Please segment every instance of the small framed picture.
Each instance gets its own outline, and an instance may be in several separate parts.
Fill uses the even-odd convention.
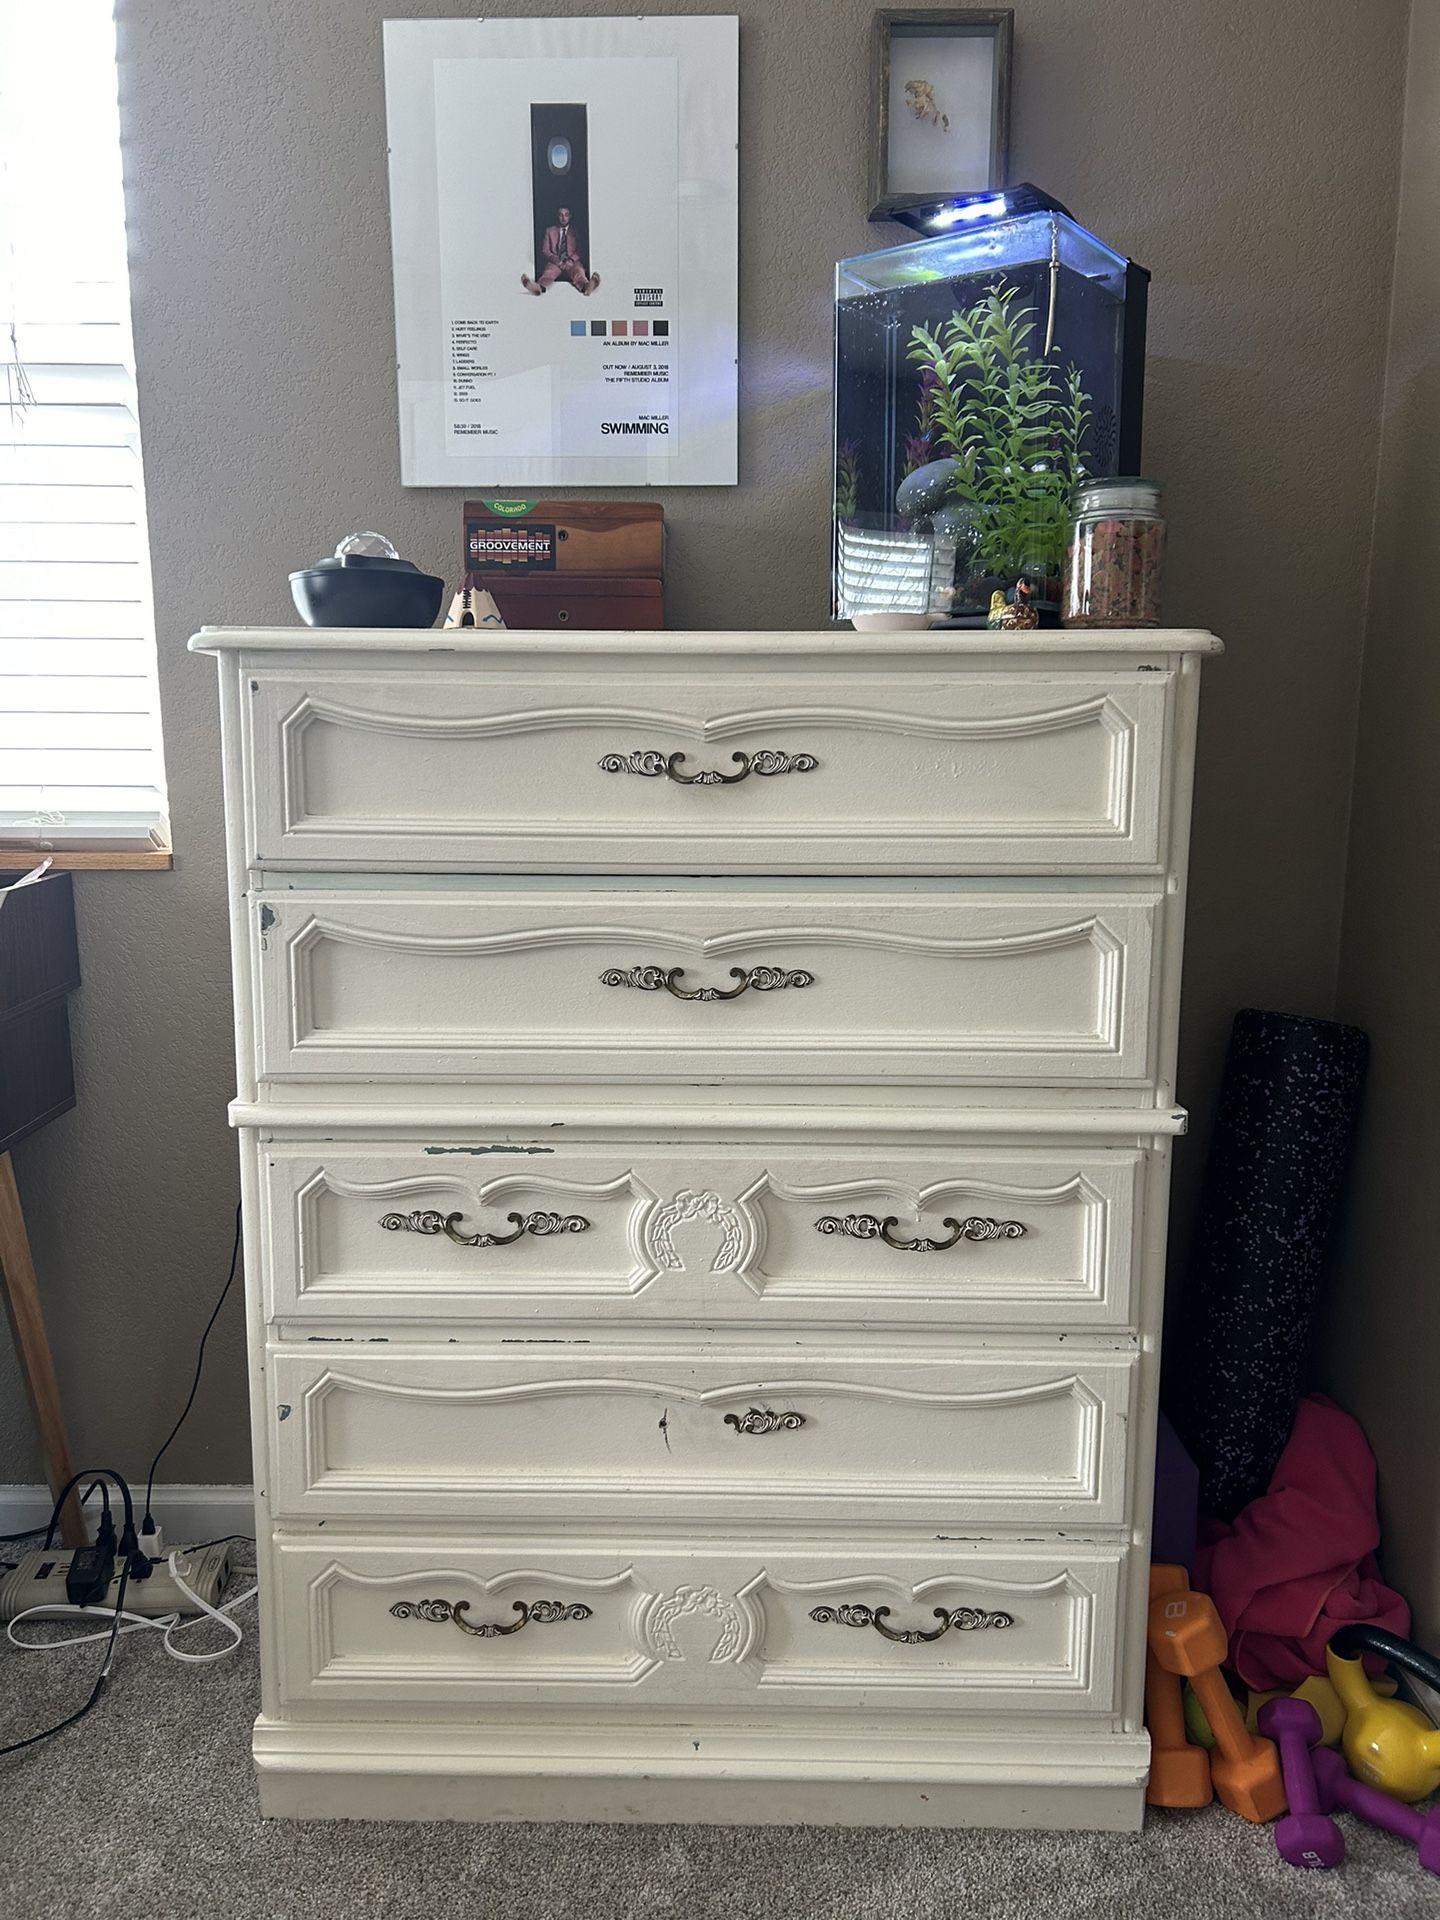
[[[874,134],[871,175],[871,219],[884,219],[906,204],[1002,187],[1007,179],[1013,13],[1009,10],[904,9],[877,12],[874,27]]]

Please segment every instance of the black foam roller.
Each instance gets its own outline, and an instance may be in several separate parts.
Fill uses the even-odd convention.
[[[1165,1355],[1165,1401],[1170,1416],[1200,1471],[1202,1507],[1227,1520],[1266,1489],[1292,1428],[1317,1291],[1333,1236],[1337,1209],[1357,1122],[1369,1042],[1362,1029],[1331,1022],[1247,1008],[1236,1015],[1232,1029],[1190,1268],[1175,1337]]]

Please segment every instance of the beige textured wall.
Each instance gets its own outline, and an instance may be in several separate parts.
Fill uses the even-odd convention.
[[[184,1389],[193,1344],[227,1251],[235,1166],[223,1119],[231,1067],[213,667],[182,652],[196,625],[290,619],[285,576],[356,526],[386,529],[417,562],[453,570],[460,494],[402,491],[398,481],[379,23],[384,14],[469,12],[434,0],[120,0],[122,98],[164,707],[178,854],[174,875],[85,878],[79,886],[87,983],[77,1005],[82,1106],[17,1154],[79,1451],[138,1469]],[[1232,650],[1209,676],[1203,723],[1182,1092],[1204,1111],[1230,1011],[1244,1000],[1328,1013],[1334,990],[1353,719],[1390,278],[1405,0],[1210,0],[1018,0],[1013,171],[1050,187],[1104,237],[1154,270],[1146,468],[1170,483],[1169,617],[1218,629]],[[742,0],[741,485],[670,493],[672,620],[683,627],[822,625],[827,613],[830,284],[833,261],[883,238],[863,222],[870,0]],[[167,1463],[167,1477],[217,1482],[248,1477],[237,1314],[220,1331],[199,1413]],[[0,1481],[33,1478],[33,1459],[8,1378],[0,1379]],[[571,0],[509,1],[517,13],[649,12]]]
[[[1327,1328],[1329,1385],[1366,1426],[1380,1461],[1385,1571],[1413,1601],[1418,1639],[1440,1646],[1440,1423],[1436,1419],[1440,1326],[1440,1248],[1437,1244],[1435,1070],[1440,1057],[1440,1011],[1436,959],[1440,951],[1440,767],[1435,736],[1440,706],[1440,640],[1434,616],[1434,553],[1440,522],[1440,353],[1436,329],[1440,290],[1440,8],[1414,7],[1390,346],[1337,1011],[1371,1031],[1372,1065],[1343,1258]]]

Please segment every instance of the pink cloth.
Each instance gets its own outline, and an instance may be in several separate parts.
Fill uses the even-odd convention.
[[[1326,1397],[1314,1394],[1301,1399],[1292,1432],[1266,1493],[1253,1500],[1231,1523],[1210,1522],[1197,1554],[1193,1585],[1212,1597],[1229,1636],[1229,1667],[1254,1690],[1292,1689],[1310,1675],[1325,1673],[1325,1645],[1340,1626],[1350,1622],[1374,1623],[1403,1636],[1409,1633],[1410,1611],[1405,1600],[1380,1580],[1374,1554],[1379,1542],[1375,1462],[1359,1424]]]

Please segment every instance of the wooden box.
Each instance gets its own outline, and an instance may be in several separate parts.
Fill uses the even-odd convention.
[[[610,631],[659,630],[664,626],[663,584],[658,578],[544,574],[513,577],[487,574],[469,576],[466,584],[482,584],[492,594],[508,628],[544,630],[572,627],[579,630]]]
[[[482,575],[493,592],[496,577],[538,574],[636,576],[658,580],[663,576],[664,550],[663,508],[659,503],[491,499],[465,502],[464,572]]]
[[[75,1104],[68,1021],[67,995],[80,985],[71,874],[52,872],[40,881],[4,892],[0,906],[0,1153]],[[17,877],[11,872],[0,874],[0,885]]]

